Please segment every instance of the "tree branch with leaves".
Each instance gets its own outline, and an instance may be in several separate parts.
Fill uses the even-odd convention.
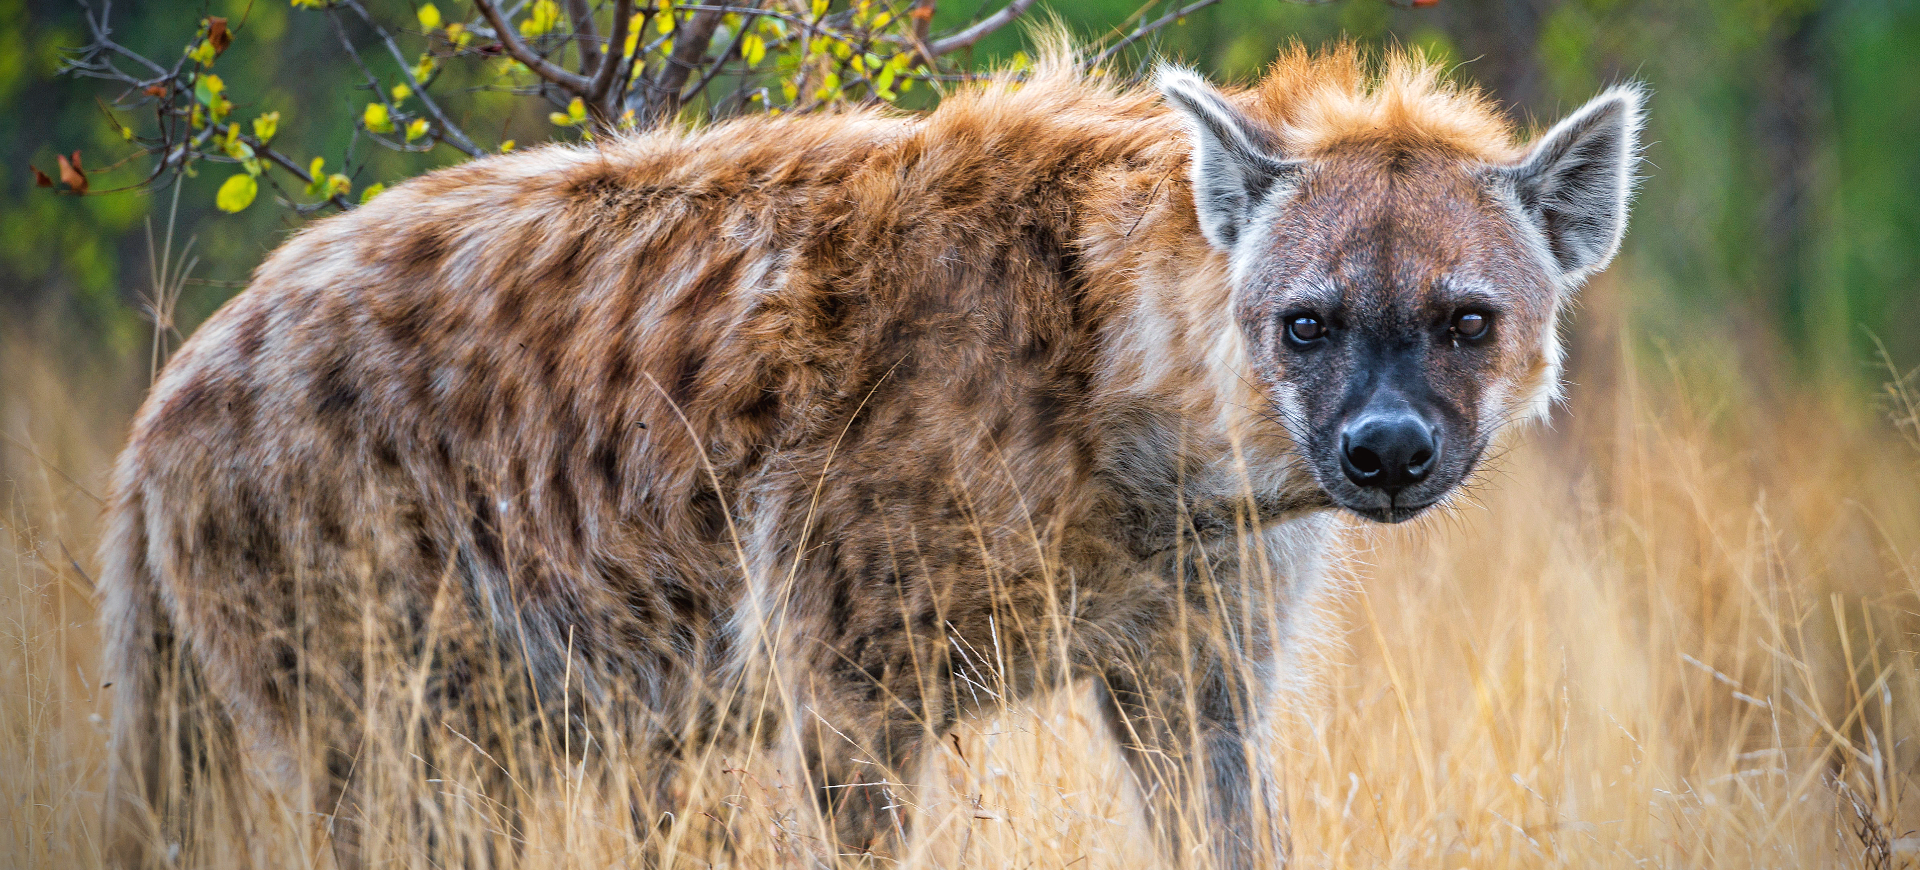
[[[978,77],[971,51],[982,39],[1028,16],[1037,0],[1013,0],[984,6],[975,19],[935,32],[938,0],[751,0],[747,2],[680,2],[664,0],[440,0],[469,13],[455,17],[432,1],[398,10],[374,0],[291,0],[297,27],[325,27],[368,95],[355,120],[353,140],[400,152],[430,152],[444,146],[469,159],[515,147],[504,135],[490,142],[467,129],[476,102],[492,93],[546,103],[547,138],[592,138],[654,127],[691,114],[710,120],[752,113],[789,114],[847,105],[899,104],[916,86],[933,92]],[[242,24],[211,16],[199,19],[179,58],[164,64],[114,39],[111,0],[83,0],[89,40],[67,54],[64,72],[100,80],[114,89],[102,102],[103,114],[131,149],[119,165],[145,159],[149,168],[131,187],[168,185],[207,166],[235,166],[216,194],[217,207],[233,213],[250,207],[264,186],[296,214],[350,208],[382,190],[379,182],[356,185],[366,166],[352,147],[334,170],[323,156],[290,153],[275,141],[283,114],[278,108],[240,119],[231,89],[256,84],[223,80],[220,59],[245,32]],[[1089,50],[1089,66],[1104,66],[1123,51],[1217,0],[1151,1]],[[59,181],[35,167],[36,183],[78,195],[95,195],[78,152],[60,159]]]

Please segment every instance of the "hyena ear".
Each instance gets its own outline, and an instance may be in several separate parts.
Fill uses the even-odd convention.
[[[1605,266],[1615,254],[1624,233],[1639,154],[1639,136],[1645,92],[1640,85],[1631,84],[1610,88],[1542,135],[1520,162],[1500,171],[1510,179],[1522,209],[1541,228],[1552,256],[1568,279],[1578,281]]]
[[[1185,120],[1192,136],[1191,172],[1197,213],[1203,234],[1217,249],[1230,252],[1240,236],[1240,231],[1280,181],[1298,172],[1297,165],[1279,157],[1274,135],[1230,104],[1222,95],[1189,69],[1163,64],[1156,70],[1155,83],[1167,101]]]

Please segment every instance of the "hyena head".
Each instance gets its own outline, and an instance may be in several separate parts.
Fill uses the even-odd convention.
[[[1494,435],[1505,423],[1542,416],[1558,391],[1557,314],[1577,284],[1611,260],[1624,231],[1637,147],[1641,92],[1631,86],[1608,90],[1524,149],[1516,148],[1484,99],[1443,86],[1419,59],[1400,57],[1382,82],[1345,82],[1341,106],[1305,110],[1273,101],[1316,97],[1269,84],[1243,98],[1228,98],[1185,71],[1163,67],[1158,86],[1186,122],[1192,138],[1191,177],[1201,232],[1231,262],[1233,313],[1245,338],[1252,381],[1273,420],[1285,427],[1314,480],[1332,502],[1377,522],[1403,522],[1447,497],[1472,473]],[[1289,119],[1317,129],[1289,129]]]

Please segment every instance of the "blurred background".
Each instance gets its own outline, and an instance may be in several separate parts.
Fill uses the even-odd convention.
[[[1880,380],[1875,338],[1908,367],[1920,363],[1920,142],[1920,5],[1904,0],[1574,0],[1446,0],[1412,9],[1369,0],[1309,5],[1271,0],[1225,0],[1159,32],[1116,64],[1124,72],[1156,52],[1190,61],[1223,81],[1251,81],[1288,38],[1316,44],[1340,37],[1423,47],[1495,95],[1521,120],[1548,123],[1610,83],[1633,78],[1652,86],[1645,182],[1618,272],[1633,282],[1633,324],[1647,341],[1688,342],[1723,327],[1760,368],[1868,388]],[[55,172],[55,156],[82,150],[93,173],[129,152],[102,108],[119,92],[96,81],[56,75],[65,49],[88,41],[82,7],[71,0],[0,0],[0,100],[9,108],[0,143],[0,318],[15,337],[22,331],[115,355],[145,352],[139,296],[150,282],[145,221],[168,210],[164,190],[75,198],[36,188],[29,167]],[[283,115],[276,144],[291,154],[325,156],[331,172],[351,163],[357,188],[394,181],[465,157],[445,146],[425,153],[388,152],[357,137],[355,125],[369,94],[360,70],[342,60],[337,36],[323,13],[280,0],[123,3],[114,12],[115,39],[152,57],[175,58],[204,15],[226,16],[237,37],[218,65],[241,115],[274,109]],[[192,236],[199,259],[177,311],[182,332],[205,317],[301,219],[265,203],[233,217],[213,209],[223,172],[201,172],[181,196],[175,246]],[[483,148],[561,137],[541,102],[488,93],[462,106],[466,128]],[[1137,0],[1073,0],[1034,7],[1029,21],[1057,13],[1089,42],[1110,34],[1140,8]],[[1005,65],[1027,46],[1021,26],[997,32],[974,47],[973,67]],[[948,0],[937,5],[936,32],[1002,6],[993,0]],[[95,178],[95,191],[139,180],[147,166],[140,160]],[[375,15],[406,25],[419,3],[376,3]],[[369,51],[368,63],[391,78],[388,59]],[[443,3],[448,21],[466,14],[465,4]]]
[[[1154,34],[1115,59],[1116,73],[1139,73],[1157,56],[1180,57],[1222,82],[1252,82],[1285,40],[1419,46],[1498,98],[1524,126],[1546,126],[1612,82],[1640,80],[1652,89],[1642,184],[1621,258],[1584,291],[1571,321],[1568,407],[1495,461],[1472,506],[1403,529],[1359,531],[1346,592],[1328,603],[1327,644],[1283,753],[1297,851],[1307,866],[1520,867],[1902,867],[1920,863],[1920,671],[1920,412],[1913,373],[1920,360],[1920,4],[1911,0],[1445,0],[1417,5],[1221,0]],[[83,8],[70,0],[0,0],[0,490],[0,797],[0,866],[85,866],[98,857],[89,822],[100,787],[103,701],[93,680],[92,531],[107,471],[156,364],[243,283],[265,254],[312,218],[277,203],[279,189],[233,215],[215,207],[233,168],[209,164],[179,186],[79,197],[36,184],[34,169],[56,178],[57,156],[81,152],[94,192],[137,183],[148,169],[118,130],[142,119],[107,109],[118,89],[58,74],[65,49],[89,40]],[[340,37],[369,46],[376,34],[348,18],[339,32],[309,1],[128,2],[113,10],[114,38],[151,58],[176,59],[208,15],[231,21],[234,41],[217,63],[238,118],[280,111],[274,148],[348,175],[354,197],[466,157],[448,146],[402,153],[368,141],[366,74],[341,58]],[[1077,711],[1064,708],[975,730],[944,767],[966,840],[930,866],[1141,866],[1141,843],[1109,834],[1128,812],[1111,766],[1080,764],[1089,736]],[[482,72],[449,70],[441,88],[481,151],[581,136],[549,116],[558,107],[489,90]],[[1089,43],[1130,30],[1137,0],[1058,0],[1029,10],[1029,22],[1056,14]],[[1020,68],[1032,46],[1019,26],[996,31],[958,59],[967,68]],[[421,3],[383,0],[368,7],[417,53]],[[942,0],[932,26],[945,33],[1004,6],[1000,0]],[[366,59],[385,87],[400,68],[376,52]],[[471,19],[468,3],[447,0],[436,10],[449,21]],[[938,98],[930,85],[896,100],[915,109]],[[555,854],[607,855],[572,843]]]

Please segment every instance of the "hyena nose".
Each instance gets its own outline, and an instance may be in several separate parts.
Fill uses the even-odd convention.
[[[1363,415],[1346,426],[1342,434],[1342,466],[1347,475],[1356,485],[1384,490],[1390,494],[1423,481],[1433,469],[1438,451],[1433,429],[1420,417],[1407,410]]]

